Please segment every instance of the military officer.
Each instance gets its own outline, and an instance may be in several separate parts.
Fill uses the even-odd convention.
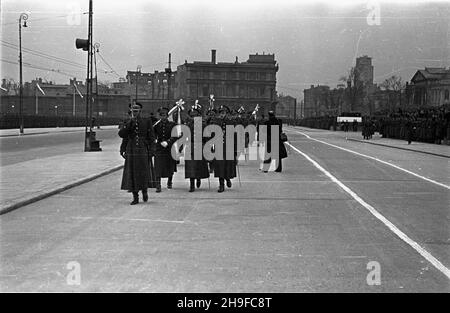
[[[203,145],[206,139],[202,136],[204,127],[206,126],[206,121],[202,120],[202,132],[199,134],[194,134],[194,128],[195,118],[198,118],[202,116],[201,110],[201,106],[196,103],[188,112],[188,116],[185,124],[190,130],[190,137],[187,139],[190,152],[190,160],[185,159],[185,178],[190,180],[190,187],[189,192],[195,192],[195,185],[198,189],[201,185],[201,179],[209,178],[210,174],[208,166],[208,162],[203,158]],[[201,155],[201,159],[197,160],[195,159],[194,150],[194,135],[196,140],[200,141],[202,143],[201,147],[202,151]]]
[[[151,160],[151,150],[154,140],[154,134],[152,125],[150,121],[141,117],[142,104],[136,103],[131,107],[129,120],[122,125],[119,131],[119,135],[122,139],[120,150],[120,154],[125,160],[122,178],[121,189],[133,193],[133,201],[129,204],[134,205],[140,202],[138,193],[141,189],[144,202],[148,201],[148,194],[147,189],[155,187],[153,167]]]
[[[168,120],[168,113],[169,109],[161,106],[158,110],[159,120],[154,127],[155,139],[155,165],[154,163],[156,180],[156,192],[161,192],[161,178],[167,178],[167,188],[172,189],[173,174],[177,171],[176,164],[176,160],[172,158],[171,152],[172,144],[179,138],[171,136],[172,129],[177,124]]]
[[[213,160],[214,176],[219,178],[219,186],[218,193],[224,192],[225,181],[228,188],[232,187],[231,179],[236,177],[236,167],[237,163],[235,150],[236,142],[234,142],[234,145],[230,147],[231,143],[228,142],[226,134],[226,125],[233,125],[233,122],[229,119],[230,109],[226,106],[221,106],[219,110],[219,116],[216,118],[211,120],[211,123],[219,126],[222,130],[223,155],[221,160],[215,159]],[[233,157],[230,161],[226,159],[226,153],[227,149],[233,149]]]

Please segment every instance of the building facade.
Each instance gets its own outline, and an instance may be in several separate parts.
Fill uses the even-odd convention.
[[[276,75],[278,68],[274,54],[259,54],[249,55],[249,59],[245,62],[239,62],[237,56],[235,62],[216,62],[216,51],[212,50],[210,62],[198,62],[188,63],[186,60],[184,64],[178,66],[177,68],[175,97],[184,99],[190,106],[197,98],[202,106],[208,106],[210,95],[214,95],[215,102],[214,103],[215,107],[222,105],[226,105],[233,109],[238,109],[241,105],[248,111],[252,111],[258,103],[260,107],[260,113],[265,114],[276,106]]]
[[[366,87],[366,88],[370,88],[373,84],[374,76],[374,68],[372,64],[372,58],[366,55],[359,57],[356,59],[355,74],[357,83],[359,83]]]
[[[408,96],[408,105],[411,107],[431,107],[450,106],[450,69],[442,68],[426,68],[423,70],[418,70],[413,77],[410,84],[407,85],[406,89],[406,93]]]
[[[305,118],[322,116],[326,115],[327,108],[329,100],[330,88],[329,86],[321,85],[316,85],[318,86],[311,85],[309,89],[304,89],[304,98],[303,113]]]
[[[297,107],[297,99],[291,96],[287,95],[282,95],[282,94],[277,96],[277,103],[275,112],[277,117],[280,118],[284,118],[293,119],[297,117],[300,113]]]

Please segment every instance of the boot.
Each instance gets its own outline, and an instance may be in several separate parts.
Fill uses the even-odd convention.
[[[173,176],[169,177],[167,183],[167,187],[168,189],[172,189],[172,177]]]
[[[143,201],[146,202],[148,201],[148,194],[147,189],[143,189],[145,190],[142,190]]]
[[[228,188],[231,188],[232,186],[232,184],[230,179],[226,179],[226,184]]]
[[[224,180],[223,178],[219,178],[219,187],[218,192],[220,193],[224,192],[225,188],[224,187]]]
[[[194,192],[195,190],[195,181],[192,177],[190,180],[190,187],[189,192]]]
[[[133,192],[133,200],[130,204],[130,205],[134,205],[139,203],[139,197],[138,192]]]
[[[156,192],[159,193],[161,192],[161,179],[159,176],[156,180]]]
[[[200,188],[201,184],[201,180],[199,179],[197,179],[196,183],[196,187],[199,188]]]

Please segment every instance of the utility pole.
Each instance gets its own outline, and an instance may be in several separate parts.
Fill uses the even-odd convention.
[[[171,68],[171,53],[169,53],[169,57],[168,68],[165,69],[165,71],[167,75],[168,92],[167,98],[169,101],[170,103],[170,85],[172,69]]]
[[[135,104],[138,100],[138,84],[141,72],[141,70],[142,66],[140,65],[137,66],[136,77],[136,82],[135,80],[136,85],[135,98]]]
[[[297,100],[295,97],[294,102],[294,125],[297,117]]]
[[[19,72],[20,70],[19,77],[20,75],[19,80],[20,80],[19,85],[19,108],[20,130],[20,134],[24,134],[24,128],[23,107],[23,83],[22,64],[22,46],[21,41],[22,43],[21,35],[22,23],[22,19],[24,22],[23,27],[27,27],[26,21],[28,18],[28,14],[24,13],[21,13],[19,19]]]
[[[76,106],[76,100],[75,96],[77,95],[75,95],[76,89],[75,91],[75,86],[73,86],[73,116],[77,115],[76,114],[76,109],[75,104]],[[76,83],[76,79],[74,83],[75,85]]]
[[[89,9],[88,32],[88,39],[76,39],[75,43],[77,49],[81,49],[88,52],[87,61],[87,67],[86,90],[86,105],[85,128],[85,141],[84,150],[85,152],[92,151],[101,151],[99,144],[100,141],[96,140],[95,136],[95,132],[92,131],[92,121],[93,91],[93,43],[93,9],[92,0],[89,0]]]

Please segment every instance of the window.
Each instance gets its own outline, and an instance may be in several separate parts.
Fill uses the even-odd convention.
[[[208,86],[203,86],[202,91],[202,96],[209,96],[209,90]]]
[[[259,90],[259,95],[260,97],[264,97],[265,95],[265,87],[260,87]]]
[[[266,80],[266,73],[265,72],[261,72],[260,75],[260,80]]]
[[[234,86],[232,85],[227,85],[226,88],[226,96],[229,97],[235,97],[234,88]]]
[[[445,90],[444,97],[445,100],[449,100],[450,98],[450,92],[447,88],[447,90]]]

